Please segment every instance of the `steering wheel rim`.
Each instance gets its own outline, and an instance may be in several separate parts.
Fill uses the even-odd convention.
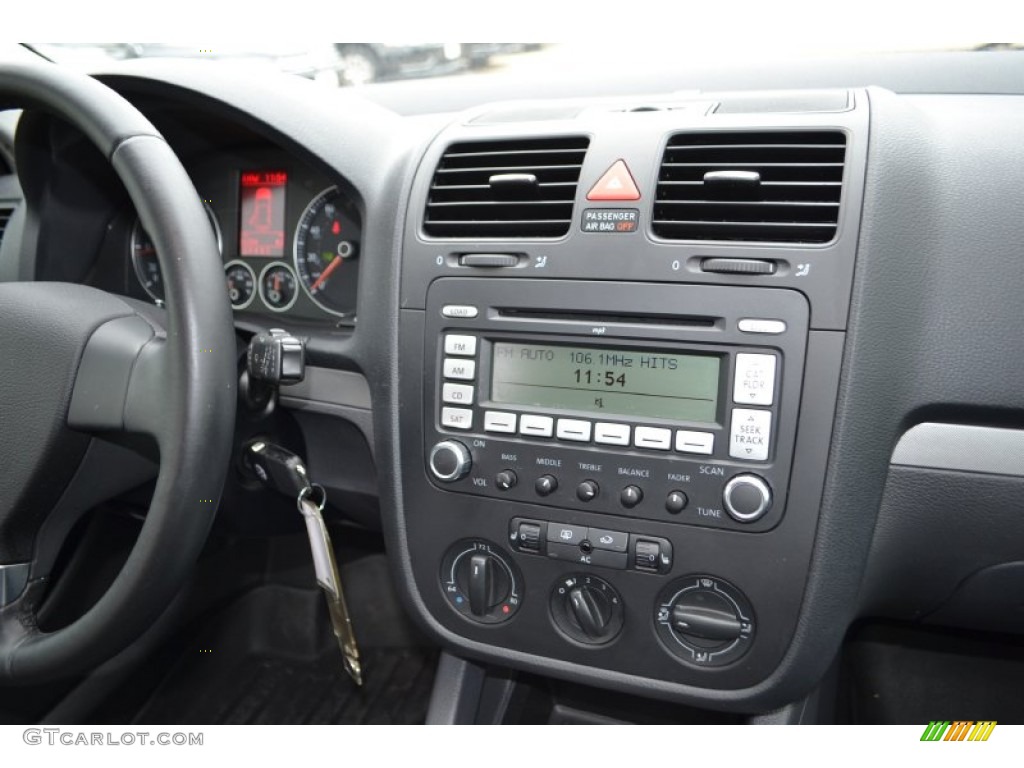
[[[166,326],[161,328],[116,297],[83,287],[25,283],[0,285],[0,306],[24,306],[48,296],[64,296],[86,308],[81,313],[95,318],[76,361],[76,375],[66,400],[68,425],[94,433],[121,431],[149,433],[160,450],[160,467],[152,502],[138,539],[122,570],[104,595],[78,621],[47,634],[39,629],[35,614],[46,586],[46,574],[32,574],[20,597],[0,609],[0,682],[30,683],[75,674],[91,668],[123,649],[159,615],[186,579],[206,540],[218,503],[230,457],[235,413],[235,337],[219,254],[199,196],[178,159],[152,124],[127,101],[94,79],[47,63],[0,66],[0,104],[43,110],[77,127],[98,147],[123,182],[143,224],[156,245],[167,298]],[[119,388],[82,383],[92,375],[109,376],[111,369],[127,371]],[[110,329],[130,326],[136,331],[134,340]]]

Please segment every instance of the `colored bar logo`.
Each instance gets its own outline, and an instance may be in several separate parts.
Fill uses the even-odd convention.
[[[987,741],[998,722],[995,721],[931,721],[926,728],[920,739],[922,741]]]

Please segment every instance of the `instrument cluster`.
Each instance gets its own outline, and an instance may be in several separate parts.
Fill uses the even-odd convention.
[[[331,320],[336,325],[352,325],[355,321],[361,235],[361,216],[353,195],[340,184],[311,169],[282,152],[260,151],[205,158],[187,165],[207,213],[223,261],[225,288],[235,312],[269,316],[285,314],[291,319]],[[131,266],[128,291],[162,305],[164,301],[164,287],[155,245],[136,216],[124,249]]]

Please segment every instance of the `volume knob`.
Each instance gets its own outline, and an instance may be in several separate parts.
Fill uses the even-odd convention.
[[[429,457],[429,466],[432,473],[438,480],[445,482],[453,482],[462,478],[469,472],[472,466],[472,460],[469,450],[460,442],[453,440],[445,440],[436,444],[431,451]]]

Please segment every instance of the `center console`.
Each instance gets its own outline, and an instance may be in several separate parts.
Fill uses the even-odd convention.
[[[841,108],[752,125],[750,115],[712,116],[706,104],[652,115],[600,111],[546,124],[538,145],[538,124],[455,125],[428,150],[414,186],[403,249],[399,376],[402,556],[410,602],[425,626],[457,654],[596,685],[680,700],[741,706],[748,692],[776,675],[800,617],[832,429],[863,175],[865,109],[851,92]],[[674,237],[664,224],[668,184],[698,186],[720,227],[721,213],[759,205],[757,217],[736,216],[744,226],[779,204],[813,208],[808,187],[834,186],[835,204],[817,202],[807,232],[820,227],[827,206],[835,227],[811,243],[787,230],[771,244],[715,234],[702,242]],[[515,238],[515,228],[542,209],[544,226],[552,226],[554,206],[565,213],[564,233]],[[697,181],[686,180],[691,158],[677,153],[696,136],[711,149]],[[805,169],[807,159],[821,164],[810,177],[777,176],[779,167]],[[572,152],[575,179],[547,173]],[[840,151],[838,165],[820,150],[824,138]],[[774,155],[753,160],[767,146]]]

